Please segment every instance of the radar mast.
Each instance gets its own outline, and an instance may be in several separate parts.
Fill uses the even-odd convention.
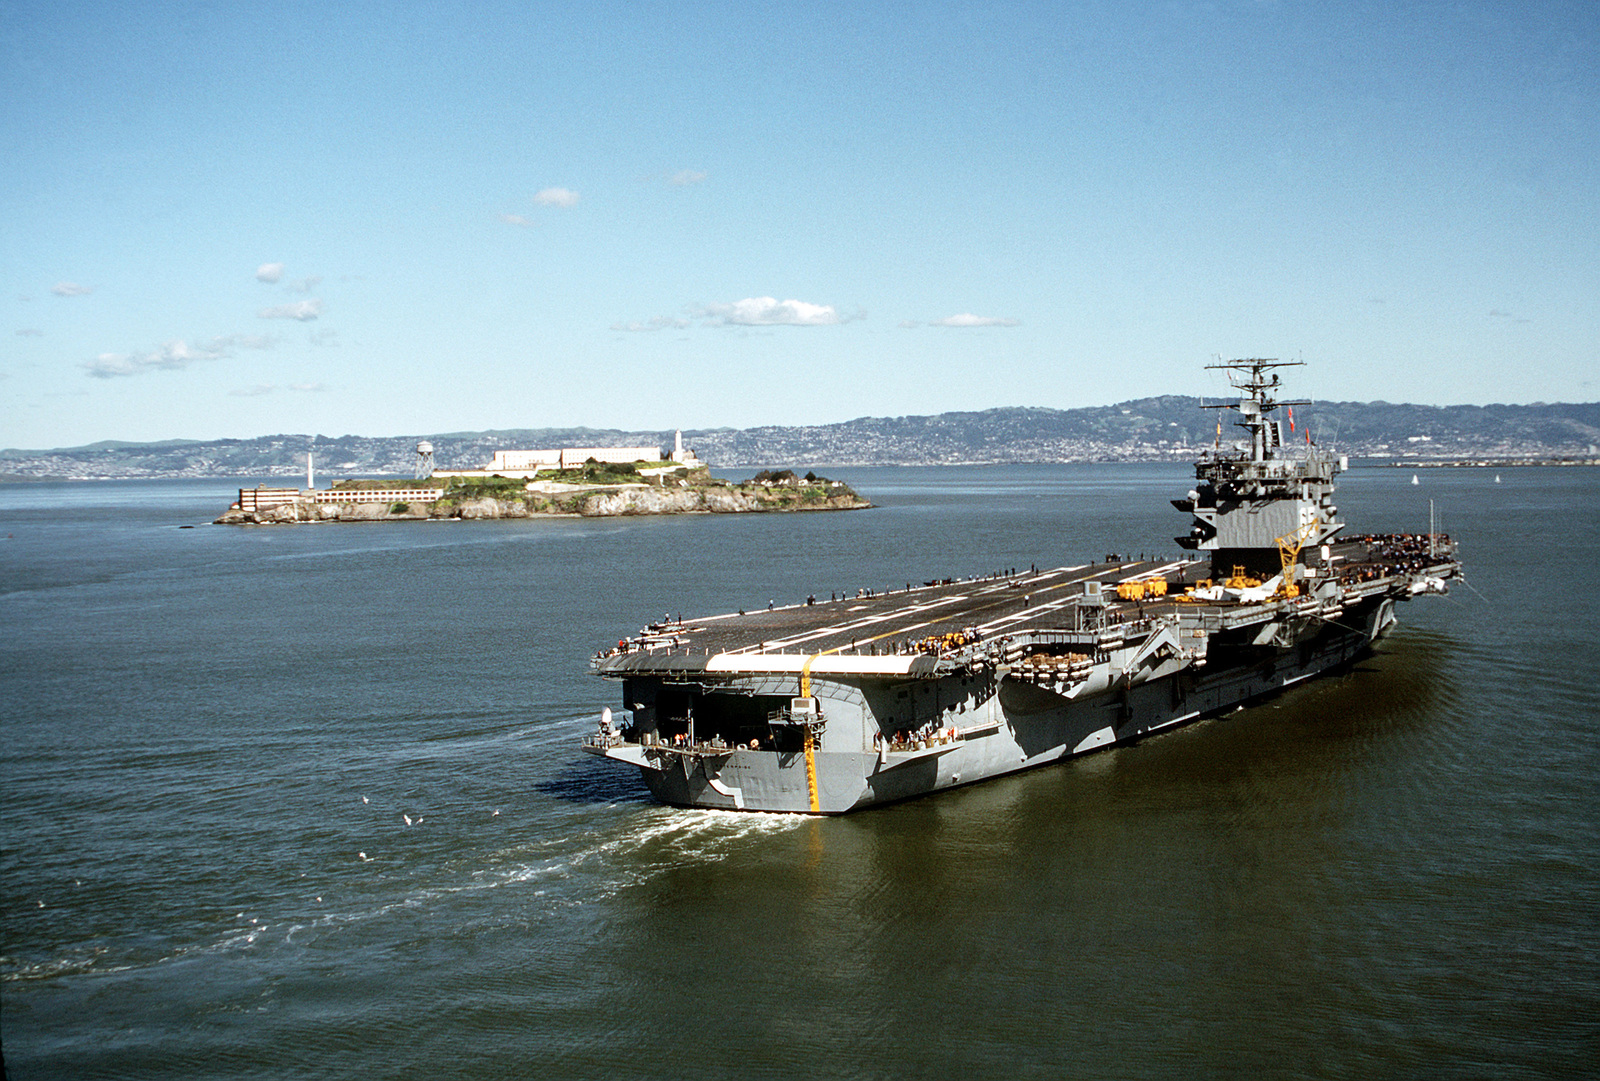
[[[1274,396],[1281,384],[1280,376],[1275,371],[1268,374],[1271,369],[1303,365],[1303,361],[1282,361],[1271,357],[1234,360],[1206,366],[1208,370],[1223,370],[1227,372],[1231,384],[1240,394],[1239,402],[1202,406],[1211,409],[1236,409],[1240,415],[1234,426],[1247,430],[1250,436],[1250,461],[1263,462],[1275,457],[1273,450],[1283,445],[1281,423],[1268,417],[1280,406],[1309,405],[1309,400],[1280,401]]]

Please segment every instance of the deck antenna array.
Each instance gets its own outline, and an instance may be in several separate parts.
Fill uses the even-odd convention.
[[[434,448],[431,442],[425,440],[418,443],[416,449],[416,479],[428,479],[432,477],[434,470]]]

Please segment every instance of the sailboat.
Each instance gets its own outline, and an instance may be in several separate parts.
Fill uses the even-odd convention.
[[[1414,473],[1411,479],[1411,485],[1419,485],[1420,482],[1417,474]]]

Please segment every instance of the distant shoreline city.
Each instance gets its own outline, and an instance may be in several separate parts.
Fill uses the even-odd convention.
[[[1216,431],[1213,418],[1194,397],[1166,396],[1080,409],[1010,408],[890,418],[865,418],[828,425],[683,430],[683,442],[711,467],[726,469],[824,465],[838,467],[1191,461],[1207,449],[1232,446],[1232,430]],[[0,481],[215,478],[292,476],[304,471],[306,453],[314,451],[321,470],[331,476],[408,476],[414,471],[418,439],[432,441],[439,469],[478,468],[501,449],[531,446],[674,446],[674,432],[579,428],[545,428],[376,437],[285,434],[242,439],[173,440],[151,443],[106,442],[51,450],[0,450]],[[1328,402],[1302,408],[1293,436],[1362,459],[1411,467],[1600,464],[1600,403],[1431,407],[1407,404]]]

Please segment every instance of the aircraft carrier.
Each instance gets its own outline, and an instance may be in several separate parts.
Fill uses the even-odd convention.
[[[1266,696],[1352,662],[1395,622],[1395,602],[1445,591],[1462,570],[1452,540],[1434,533],[1344,537],[1332,496],[1345,459],[1294,439],[1292,406],[1307,403],[1278,400],[1281,360],[1249,359],[1213,365],[1227,371],[1239,398],[1213,408],[1231,410],[1248,439],[1224,447],[1218,415],[1218,448],[1195,462],[1196,485],[1173,505],[1191,519],[1178,545],[1192,555],[1175,561],[1108,559],[1056,569],[1016,571],[769,610],[655,623],[592,658],[594,671],[621,684],[626,721],[606,710],[583,750],[639,768],[652,794],[670,805],[758,811],[836,814],[975,782],[1132,741]],[[1290,419],[1289,439],[1275,414],[1282,406]]]

